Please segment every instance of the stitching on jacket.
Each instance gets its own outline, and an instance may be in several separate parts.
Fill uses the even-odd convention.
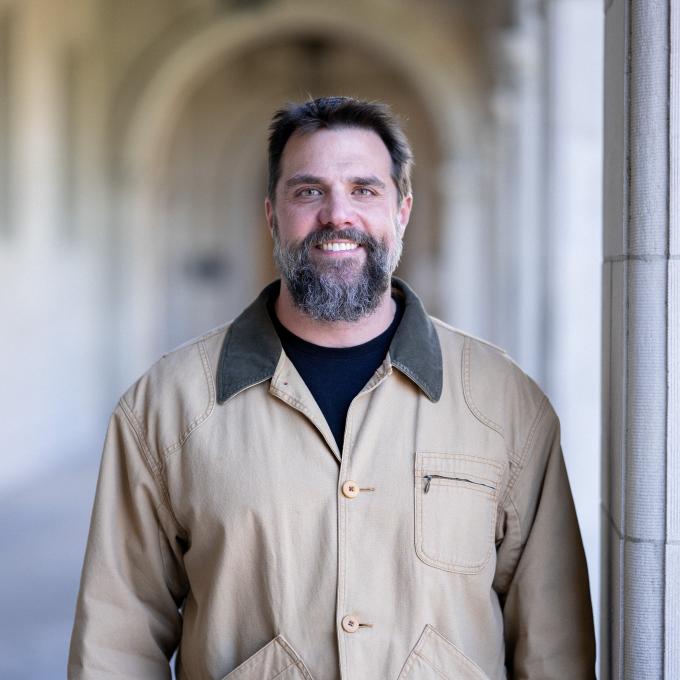
[[[309,415],[311,420],[311,413],[307,407],[302,401],[279,389],[273,386],[272,391],[279,398],[307,415]]]
[[[279,643],[287,655],[290,662],[275,676],[270,680],[274,680],[287,670],[287,669],[296,664],[294,659],[285,645],[283,645],[277,636],[258,650],[250,657],[240,664],[224,677],[229,677],[234,671],[241,671],[248,668],[258,661],[260,661],[262,656],[269,647],[275,643]]]
[[[463,392],[466,403],[474,415],[484,424],[493,429],[502,435],[504,435],[503,427],[490,418],[484,415],[474,401],[471,388],[471,379],[470,357],[471,347],[469,338],[464,338],[464,346],[462,356]]]
[[[521,449],[519,463],[519,467],[524,467],[527,458],[527,454],[531,447],[532,447],[536,432],[538,428],[538,424],[547,408],[548,400],[546,396],[544,396],[537,410],[537,413],[531,426],[525,444]]]
[[[428,624],[428,634],[437,636],[447,645],[450,647],[452,652],[460,656],[471,668],[474,671],[478,674],[483,674],[482,669],[463,651],[440,632],[432,626]],[[429,664],[434,666],[432,662]]]
[[[527,458],[527,453],[533,443],[539,422],[540,422],[549,402],[545,395],[537,410],[537,413],[533,420],[528,433],[526,441],[520,452],[515,465],[511,466],[511,473],[507,488],[503,498],[503,504],[507,498],[509,498],[519,477],[525,466]]]
[[[270,679],[272,680],[276,680],[276,679],[281,677],[289,668],[296,665],[295,663],[291,661],[286,667]]]
[[[415,662],[416,657],[415,653],[415,646],[409,653],[398,675],[397,680],[405,680],[408,678],[408,674],[413,666]]]
[[[256,375],[256,376],[238,384],[235,386],[226,399],[220,402],[222,404],[226,403],[245,389],[248,388],[253,387],[273,377],[270,371],[265,373]]]
[[[549,403],[548,399],[544,396],[537,410],[537,413],[533,420],[528,433],[526,442],[522,448],[518,457],[514,462],[515,464],[511,466],[509,479],[507,487],[502,499],[503,505],[510,495],[519,476],[524,468],[527,458],[527,452],[532,444],[540,421]]]
[[[223,332],[229,328],[233,321],[230,321],[216,327],[209,331],[199,338],[199,341],[203,342]]]
[[[494,548],[494,536],[496,521],[491,524],[488,531],[489,546],[485,555],[481,560],[473,561],[457,558],[455,562],[436,555],[426,554],[423,548],[424,539],[425,513],[422,491],[419,489],[415,491],[416,505],[416,512],[418,516],[418,534],[416,538],[416,554],[422,561],[431,566],[453,573],[473,574],[481,572],[488,561]],[[490,500],[494,508],[494,520],[498,515],[498,502],[495,494],[469,489],[470,491],[481,494]]]
[[[168,489],[162,474],[164,466],[160,460],[156,461],[151,454],[151,450],[146,439],[141,436],[139,425],[134,413],[125,399],[122,396],[119,403],[124,414],[137,440],[143,456],[161,493],[161,502],[165,504],[173,520],[185,535],[190,535],[179,521],[173,509]]]
[[[525,444],[522,448],[520,462],[513,470],[503,501],[505,503],[506,499],[510,500],[516,512],[521,535],[523,534],[520,514],[517,509],[512,500],[512,492],[517,481],[525,468],[525,464],[527,459],[527,453],[532,446],[538,429],[538,425],[546,411],[549,403],[548,399],[544,396],[533,422],[526,440]]]
[[[343,438],[343,446],[341,450],[340,448],[341,457],[344,452],[342,449],[346,448],[348,455],[348,467],[350,467],[349,463],[351,462],[350,452],[352,451],[353,441],[353,422],[349,417],[352,405],[351,403],[347,412],[344,435]],[[345,448],[345,441],[348,444]]]
[[[236,393],[246,387],[252,386],[272,377],[272,373],[268,371],[261,374],[257,374],[255,377],[251,377],[245,380],[240,382],[234,387],[235,392],[229,397],[236,396]]]
[[[450,680],[449,676],[444,674],[444,672],[437,667],[432,660],[425,656],[418,650],[414,650],[413,653],[414,657],[418,657],[425,663],[440,677],[444,680]]]
[[[275,387],[272,387],[270,392],[305,415],[307,418],[317,429],[328,445],[328,442],[323,434],[323,423],[316,418],[313,412],[308,409],[303,402],[291,396],[287,393],[282,391]],[[342,454],[341,449],[338,453]],[[328,447],[332,449],[332,445]]]
[[[397,361],[393,361],[392,364],[394,366],[404,373],[426,392],[429,399],[434,392],[428,383],[418,375],[417,375],[405,365]]]
[[[177,451],[182,447],[194,430],[206,420],[211,414],[214,408],[216,396],[215,391],[215,386],[212,380],[211,366],[203,340],[200,340],[197,345],[199,352],[209,394],[208,404],[204,412],[195,418],[187,425],[177,441],[167,446],[163,450],[163,455],[168,456]]]
[[[284,650],[286,652],[293,662],[277,675],[275,678],[279,676],[292,665],[296,666],[306,680],[312,680],[311,676],[306,667],[303,660],[300,656],[290,645],[285,639],[278,635],[275,640]]]
[[[517,507],[512,497],[509,497],[509,502],[516,517],[520,536],[520,545],[524,545],[524,537],[522,525],[519,512]]]
[[[134,434],[143,457],[148,467],[154,478],[160,473],[161,467],[160,461],[158,461],[152,456],[150,448],[147,444],[146,438],[141,434],[144,430],[130,406],[127,402],[124,397],[121,397],[120,402],[121,409]]]
[[[147,442],[142,437],[136,425],[136,419],[134,413],[122,396],[119,402],[121,410],[129,425],[138,444],[139,448],[153,478],[157,485],[160,492],[160,505],[166,505],[173,520],[184,534],[188,534],[177,518],[171,505],[168,489],[164,482],[162,477],[160,464],[156,464],[152,456]],[[161,544],[161,533],[162,529],[157,513],[156,522],[158,533],[158,548],[160,556],[164,579],[166,586],[169,584],[168,571]],[[155,506],[157,511],[159,506]]]

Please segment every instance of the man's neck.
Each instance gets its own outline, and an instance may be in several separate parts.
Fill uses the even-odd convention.
[[[371,314],[362,318],[355,322],[326,322],[313,319],[298,309],[294,304],[286,285],[282,282],[279,296],[275,304],[275,312],[280,323],[291,332],[304,340],[323,347],[350,347],[365,343],[378,336],[388,328],[393,320],[397,309],[395,302],[392,298],[390,288],[385,292],[376,310]]]

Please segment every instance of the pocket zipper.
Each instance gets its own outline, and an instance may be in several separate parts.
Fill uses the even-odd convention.
[[[452,477],[435,474],[425,475],[424,474],[423,479],[427,480],[424,489],[424,494],[429,492],[431,480],[434,478],[465,482],[476,485],[485,487],[494,491],[496,490],[495,486],[474,481],[466,478]]]

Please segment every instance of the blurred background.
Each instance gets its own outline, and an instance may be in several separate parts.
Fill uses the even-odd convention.
[[[101,446],[109,414],[121,392],[163,352],[235,316],[275,274],[263,209],[266,173],[266,130],[271,113],[286,101],[334,93],[384,101],[403,117],[415,152],[414,209],[399,274],[415,286],[433,315],[504,347],[547,393],[561,418],[564,450],[588,555],[595,612],[599,610],[600,376],[603,0],[17,0],[0,0],[0,405],[3,429],[0,469],[1,590],[4,616],[0,619],[0,677],[7,680],[63,678]]]

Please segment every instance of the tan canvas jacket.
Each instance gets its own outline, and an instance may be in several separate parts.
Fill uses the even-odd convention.
[[[393,290],[405,300],[405,311],[385,361],[349,407],[342,453],[306,385],[283,352],[266,310],[266,299],[279,291],[274,283],[235,321],[165,356],[122,397],[113,415],[104,449],[70,652],[69,679],[169,679],[169,659],[178,647],[177,674],[181,680],[372,680],[593,679],[594,639],[585,560],[560,446],[558,420],[542,391],[501,351],[427,316],[416,294],[396,279]]]

